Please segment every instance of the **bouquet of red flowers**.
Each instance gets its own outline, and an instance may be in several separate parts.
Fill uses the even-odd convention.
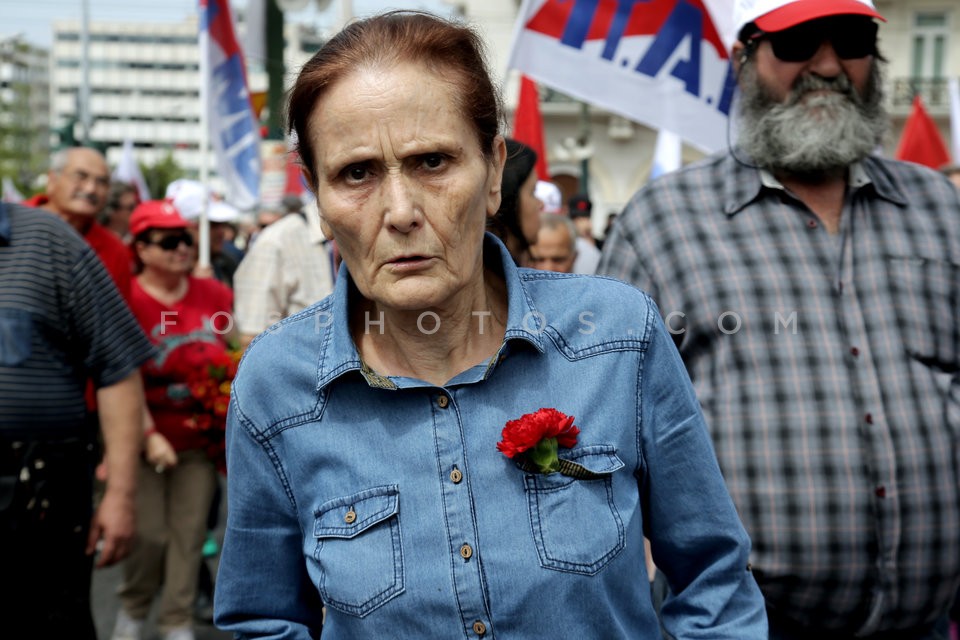
[[[185,426],[201,431],[207,439],[207,455],[214,461],[221,472],[225,472],[225,436],[226,418],[232,382],[236,374],[241,352],[235,349],[219,349],[209,344],[209,348],[198,349],[191,354],[191,360],[201,360],[203,364],[191,368],[186,374],[186,384],[196,408],[194,414],[186,420]]]

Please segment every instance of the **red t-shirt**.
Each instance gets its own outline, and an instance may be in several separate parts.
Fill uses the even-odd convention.
[[[98,223],[94,221],[83,236],[105,266],[124,299],[129,303],[131,298],[132,260],[130,249],[118,236]]]
[[[233,292],[215,279],[188,276],[188,291],[182,299],[170,306],[161,303],[147,293],[135,277],[132,281],[130,305],[141,326],[153,344],[158,347],[159,353],[142,368],[148,408],[158,431],[168,439],[177,451],[204,448],[209,440],[186,424],[196,413],[186,381],[188,373],[195,370],[206,354],[221,354],[227,351],[225,330],[232,328]]]

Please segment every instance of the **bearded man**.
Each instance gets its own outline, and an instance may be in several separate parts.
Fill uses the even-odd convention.
[[[751,568],[766,598],[771,639],[946,639],[947,614],[960,580],[960,236],[958,191],[938,172],[873,155],[889,120],[882,107],[882,58],[877,49],[878,13],[870,0],[740,0],[733,16],[739,35],[732,53],[742,93],[738,147],[653,182],[636,194],[618,219],[606,244],[598,272],[632,282],[656,299],[696,387],[727,485],[752,540]]]

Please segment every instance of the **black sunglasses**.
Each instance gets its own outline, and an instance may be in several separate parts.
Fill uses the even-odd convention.
[[[839,58],[845,60],[863,58],[877,53],[876,40],[879,26],[870,19],[859,16],[839,16],[818,20],[810,21],[782,31],[771,33],[759,32],[751,39],[756,42],[765,38],[770,42],[774,55],[780,60],[786,62],[805,62],[814,56],[824,41],[828,41]]]
[[[192,236],[188,233],[183,233],[181,234],[165,236],[159,240],[147,240],[145,244],[152,244],[157,246],[166,251],[171,251],[177,249],[182,242],[184,244],[188,247],[192,247],[194,242]]]

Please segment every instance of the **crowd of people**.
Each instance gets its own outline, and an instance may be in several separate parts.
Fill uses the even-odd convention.
[[[287,123],[298,144],[309,197],[291,194],[242,229],[240,212],[195,180],[175,180],[161,199],[140,201],[135,187],[111,181],[105,156],[90,148],[68,148],[52,155],[46,190],[22,204],[0,203],[0,608],[9,637],[96,637],[89,603],[92,568],[124,564],[112,640],[141,640],[151,611],[164,640],[192,640],[204,551],[225,478],[228,520],[216,582],[215,622],[243,638],[392,637],[562,637],[808,640],[949,640],[960,580],[960,170],[938,172],[875,154],[890,119],[883,108],[883,58],[876,39],[883,17],[870,0],[743,0],[735,5],[732,59],[740,91],[738,137],[729,149],[646,184],[596,239],[592,201],[537,176],[537,151],[501,132],[502,110],[480,37],[469,26],[421,12],[394,11],[355,21],[326,43],[300,71],[289,94]],[[209,261],[199,249],[201,216],[209,221]]]

